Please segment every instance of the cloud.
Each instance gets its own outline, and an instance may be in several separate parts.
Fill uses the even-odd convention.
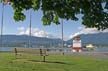
[[[22,27],[18,27],[17,30],[24,30],[26,28]]]
[[[62,35],[60,34],[57,35],[51,34],[45,31],[41,30],[37,28],[31,28],[31,34],[33,36],[40,37],[44,37],[53,39],[58,38],[62,39]],[[29,35],[29,31],[30,29],[28,28],[20,27],[16,30],[20,31],[16,34],[19,35]],[[63,38],[63,40],[69,40],[69,37],[64,35]]]
[[[37,28],[31,28],[31,34],[33,36],[40,37],[53,38],[57,38],[55,36],[49,33],[44,31]],[[29,35],[29,31],[30,29],[28,27],[27,29],[22,27],[20,27],[18,28],[19,32],[16,34],[21,35]]]
[[[84,28],[80,26],[79,28],[78,26],[78,30],[80,30]]]
[[[108,29],[107,29],[102,32],[108,32]]]
[[[80,31],[72,35],[70,35],[70,38],[74,38],[72,37],[82,34],[93,34],[103,32],[103,33],[108,32],[108,29],[104,30],[105,31],[100,31],[95,28],[86,28],[84,27],[80,28],[82,27],[77,28],[81,30]]]
[[[67,41],[68,40],[70,39],[69,36],[63,35],[63,40]],[[60,34],[58,35],[56,35],[56,37],[62,39],[62,35]]]

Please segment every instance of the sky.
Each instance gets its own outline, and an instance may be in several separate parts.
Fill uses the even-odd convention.
[[[4,10],[4,24],[3,31],[3,35],[22,35],[26,34],[24,35],[29,35],[29,30],[30,14],[30,10],[26,11],[24,11],[24,13],[26,16],[26,17],[25,21],[16,22],[13,18],[14,11],[11,6],[7,5],[5,5]],[[61,28],[61,23],[60,25],[56,25],[53,23],[50,25],[46,26],[42,25],[42,20],[41,22],[42,15],[42,11],[40,10],[38,11],[32,11],[32,35],[35,36],[41,37],[56,38],[61,38],[62,29]],[[84,25],[80,24],[82,23],[82,18],[81,20],[82,15],[80,14],[76,16],[80,17],[79,18],[79,20],[77,21],[67,20],[63,20],[64,30],[63,29],[64,33],[64,40],[67,40],[71,38],[76,35],[80,34],[81,33],[86,33],[86,34],[91,32],[93,31],[98,32],[100,32],[96,30],[98,29],[92,28],[85,28]],[[0,3],[0,23],[1,23],[1,19],[2,11],[1,13],[2,9],[2,5]],[[1,24],[0,25],[0,30],[1,28]],[[105,30],[106,33],[108,30]]]

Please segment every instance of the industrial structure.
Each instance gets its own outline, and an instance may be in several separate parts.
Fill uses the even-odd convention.
[[[75,52],[82,52],[82,46],[80,36],[76,36],[73,38],[73,42],[72,51]]]

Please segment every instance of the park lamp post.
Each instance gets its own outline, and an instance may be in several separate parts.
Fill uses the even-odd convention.
[[[31,26],[32,28],[32,10],[30,10],[30,16],[29,29],[29,41],[28,46],[30,49],[31,45],[31,40],[32,30]]]
[[[63,34],[64,30],[63,32],[64,28],[63,23],[63,18],[61,21],[62,33],[62,49],[64,46],[64,40],[63,42],[64,38],[63,39],[64,36],[64,32]]]
[[[64,56],[64,48],[63,50],[64,46],[64,30],[63,19],[61,21],[62,33],[62,47],[63,51],[62,49],[62,53]]]
[[[1,48],[3,44],[3,38],[2,40],[3,35],[3,31],[4,23],[4,6],[8,4],[10,5],[10,0],[2,0],[2,10],[1,23],[1,32],[0,30],[1,34],[0,36],[1,38],[0,43],[1,41],[0,46]]]
[[[1,40],[0,47],[2,47],[2,40],[3,30],[4,18],[4,3],[2,1],[2,14],[1,18],[2,16],[1,21],[1,39],[0,42]]]

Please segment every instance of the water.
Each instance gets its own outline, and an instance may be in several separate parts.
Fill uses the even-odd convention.
[[[72,49],[70,48],[55,48],[55,50],[53,48],[49,48],[52,50],[50,51],[56,51],[54,52],[58,51],[56,52],[61,51],[68,52],[72,52]],[[104,48],[106,47],[102,48],[94,48],[94,50],[92,51],[97,52],[108,52],[108,47]],[[13,47],[2,47],[1,49],[0,47],[0,51],[10,52],[15,48]]]
[[[105,48],[94,48],[94,51],[99,52],[108,52],[108,47],[103,47]]]
[[[13,50],[13,48],[11,47],[2,47],[1,46],[0,51],[7,52],[9,52]]]

